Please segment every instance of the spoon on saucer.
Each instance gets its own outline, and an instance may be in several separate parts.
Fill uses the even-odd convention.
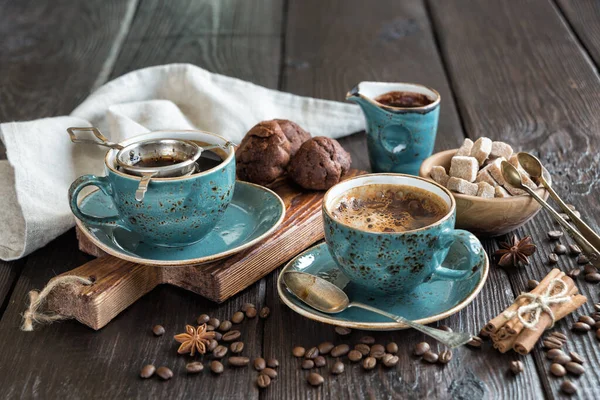
[[[350,307],[358,307],[384,316],[413,328],[433,338],[448,347],[453,348],[465,344],[471,340],[472,336],[468,333],[452,332],[447,332],[408,320],[400,316],[395,315],[374,307],[358,302],[351,302],[344,291],[332,283],[315,275],[301,272],[285,272],[283,275],[283,280],[288,290],[300,300],[315,309],[324,313],[333,314],[341,312]]]
[[[543,169],[540,160],[534,156],[528,153],[520,152],[517,156],[519,163],[528,174],[533,178],[537,178],[560,207],[568,216],[581,233],[596,249],[600,249],[600,236],[596,233],[579,217],[567,206],[555,191],[549,184],[542,174]]]
[[[574,228],[556,211],[533,190],[522,183],[522,178],[520,172],[511,164],[505,161],[502,161],[501,166],[503,178],[512,186],[524,190],[534,198],[542,207],[546,209],[557,222],[565,229],[586,255],[592,264],[598,268],[600,268],[600,254],[581,233]]]

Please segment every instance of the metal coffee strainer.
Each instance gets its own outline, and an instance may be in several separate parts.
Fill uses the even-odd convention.
[[[163,139],[135,142],[125,146],[109,141],[96,127],[67,128],[72,142],[94,144],[118,150],[115,160],[122,171],[132,175],[142,177],[135,194],[136,200],[142,202],[151,178],[181,177],[193,174],[196,170],[196,162],[200,157],[203,151],[218,148],[226,148],[232,144],[229,142],[223,145],[212,145],[202,147],[190,141],[175,139]],[[91,132],[99,141],[77,137],[76,132]]]

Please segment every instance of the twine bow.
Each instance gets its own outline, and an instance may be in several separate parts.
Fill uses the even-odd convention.
[[[542,312],[546,312],[551,317],[552,323],[549,328],[553,328],[555,321],[555,317],[550,307],[552,304],[561,304],[572,300],[568,294],[569,289],[566,284],[560,279],[553,279],[544,293],[539,295],[530,293],[523,293],[516,298],[515,302],[521,299],[526,299],[530,301],[529,303],[521,306],[515,311],[508,312],[504,313],[506,318],[511,319],[516,315],[524,327],[535,330],[538,324]],[[560,286],[560,290],[556,293],[552,294],[555,289],[559,289]],[[526,318],[527,314],[531,317]]]

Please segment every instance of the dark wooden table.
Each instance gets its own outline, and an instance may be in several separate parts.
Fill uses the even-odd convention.
[[[419,82],[440,90],[443,101],[436,150],[458,147],[463,138],[484,136],[508,141],[518,148],[539,153],[553,175],[558,191],[581,211],[584,217],[597,231],[600,189],[600,3],[593,0],[380,0],[369,2],[357,0],[213,0],[0,0],[0,121],[23,120],[67,114],[95,88],[113,77],[146,66],[177,62],[194,63],[206,69],[297,94],[339,100],[357,81],[368,80]],[[158,287],[97,333],[71,320],[24,333],[18,329],[29,289],[43,287],[50,278],[91,259],[78,250],[73,229],[23,260],[0,263],[0,397],[7,398],[392,398],[558,398],[561,380],[548,375],[549,364],[539,346],[529,357],[498,353],[488,346],[481,350],[459,348],[449,366],[427,365],[409,355],[414,344],[425,339],[418,331],[376,333],[378,342],[397,341],[400,346],[401,361],[393,371],[380,369],[366,373],[358,366],[348,365],[343,375],[330,379],[327,370],[325,385],[311,389],[291,352],[293,345],[311,346],[327,339],[337,343],[357,340],[364,332],[353,332],[349,338],[338,337],[331,327],[300,318],[280,302],[276,292],[277,271],[220,306],[174,287]],[[254,319],[244,326],[245,354],[275,356],[280,360],[279,377],[268,390],[259,391],[255,385],[256,372],[249,368],[228,371],[218,378],[205,371],[201,376],[184,376],[185,357],[177,356],[171,336],[202,312],[225,319],[247,301],[271,307],[273,315],[267,320]],[[545,233],[556,226],[544,212],[516,232],[517,236],[532,235],[539,248],[530,267],[509,274],[493,264],[488,282],[474,302],[456,315],[440,322],[458,330],[477,332],[489,318],[498,314],[524,287],[529,278],[539,279],[549,271],[546,260],[551,248]],[[593,334],[573,335],[568,328],[574,317],[570,316],[555,328],[569,336],[568,348],[585,356],[586,374],[576,380],[581,398],[600,398],[600,343]],[[139,367],[148,362],[171,367],[176,375],[170,382],[138,379]],[[363,132],[340,141],[353,155],[355,168],[368,167]],[[583,308],[590,313],[600,287],[579,281],[579,289],[591,299]],[[511,360],[522,359],[525,371],[515,378],[506,371]],[[156,339],[149,331],[156,322],[165,325],[168,334]],[[565,270],[575,266],[572,258],[562,257],[558,266]],[[485,239],[487,252],[495,251],[500,239]]]

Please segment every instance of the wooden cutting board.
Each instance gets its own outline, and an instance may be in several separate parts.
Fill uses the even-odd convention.
[[[108,255],[98,248],[78,230],[79,249],[98,258],[59,276],[74,275],[90,278],[95,282],[90,286],[58,287],[49,297],[48,306],[51,310],[64,316],[71,317],[96,330],[102,328],[122,311],[159,284],[171,284],[194,292],[219,303],[229,298],[263,277],[311,245],[323,238],[321,211],[321,205],[324,192],[304,190],[286,178],[275,182],[268,186],[283,199],[286,207],[286,215],[280,227],[269,237],[252,247],[225,259],[197,266],[173,267],[154,267],[137,264]],[[365,173],[357,170],[351,170],[347,178]]]

